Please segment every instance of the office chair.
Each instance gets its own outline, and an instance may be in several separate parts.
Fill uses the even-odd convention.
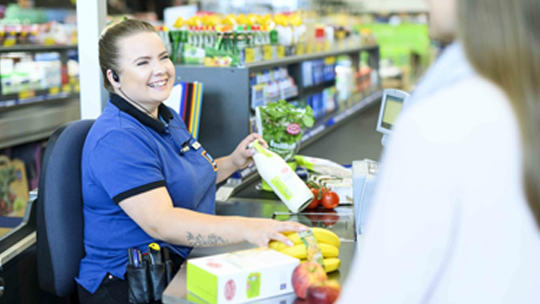
[[[59,127],[49,139],[43,158],[42,167],[38,190],[37,213],[37,261],[39,286],[45,291],[60,297],[69,297],[77,291],[75,278],[78,274],[80,262],[84,256],[83,233],[83,206],[81,176],[81,162],[82,150],[87,134],[95,120],[80,120]]]

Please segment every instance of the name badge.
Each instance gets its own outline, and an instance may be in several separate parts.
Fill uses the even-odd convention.
[[[190,146],[195,150],[199,150],[201,147],[200,143],[197,141],[196,141]]]

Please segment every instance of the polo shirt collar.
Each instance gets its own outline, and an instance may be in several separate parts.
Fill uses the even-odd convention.
[[[163,132],[166,126],[173,118],[173,116],[168,107],[161,103],[158,108],[158,115],[163,120],[159,120],[151,117],[138,109],[130,103],[117,94],[111,93],[110,102],[121,110],[132,116],[144,125],[151,128],[159,133]]]

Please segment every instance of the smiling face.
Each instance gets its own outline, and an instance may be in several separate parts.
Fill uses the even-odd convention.
[[[143,105],[148,109],[154,110],[161,102],[168,98],[174,83],[175,75],[175,69],[173,64],[169,58],[167,50],[157,34],[152,32],[140,32],[124,38],[118,42],[120,53],[118,65],[121,68],[118,74],[121,93]],[[118,91],[117,86],[114,91]]]

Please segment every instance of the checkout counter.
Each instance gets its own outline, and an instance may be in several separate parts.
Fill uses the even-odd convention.
[[[329,212],[312,212],[308,210],[299,214],[290,214],[288,209],[275,194],[259,190],[260,177],[246,183],[244,187],[225,201],[216,203],[216,215],[235,215],[295,221],[311,226],[317,226],[326,228],[336,233],[342,241],[339,256],[341,263],[339,270],[330,273],[328,278],[338,280],[343,287],[351,268],[354,256],[361,243],[361,235],[356,235],[355,228],[354,210],[353,206],[341,205]],[[379,159],[382,148],[380,143],[381,135],[375,131],[379,106],[375,103],[357,116],[353,117],[338,129],[326,135],[307,147],[302,148],[299,154],[325,158],[341,163],[346,164],[361,158]],[[163,303],[204,303],[187,292],[186,267],[182,267],[165,290],[163,296]],[[233,245],[205,248],[197,248],[192,251],[190,258],[206,256],[252,248],[255,246],[247,243],[241,243]],[[255,301],[260,304],[273,303],[286,304],[302,302],[294,293]]]

